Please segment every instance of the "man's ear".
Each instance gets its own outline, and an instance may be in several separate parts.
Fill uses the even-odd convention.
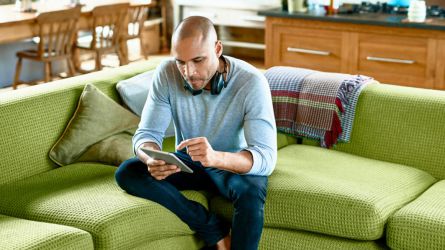
[[[218,58],[222,55],[223,51],[223,46],[220,40],[219,39],[216,43],[215,47],[215,51],[217,55]]]

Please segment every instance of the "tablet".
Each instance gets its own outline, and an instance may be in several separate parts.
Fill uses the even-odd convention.
[[[172,153],[156,150],[146,148],[142,147],[141,150],[143,152],[154,159],[158,160],[162,160],[169,164],[175,165],[179,167],[182,171],[189,173],[193,173],[193,170],[190,168],[177,157]]]

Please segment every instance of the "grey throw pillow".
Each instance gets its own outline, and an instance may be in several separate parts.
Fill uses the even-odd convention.
[[[151,88],[152,84],[153,75],[156,70],[152,70],[140,74],[128,79],[122,80],[117,83],[116,88],[124,103],[131,111],[140,117],[149,92]],[[170,137],[175,135],[173,121],[170,124],[165,133],[165,137]]]

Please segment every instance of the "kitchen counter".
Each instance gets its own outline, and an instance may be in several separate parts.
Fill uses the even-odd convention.
[[[445,30],[445,18],[427,18],[426,22],[422,23],[409,22],[406,15],[385,14],[379,13],[348,14],[326,15],[319,15],[311,13],[289,13],[280,9],[273,9],[275,10],[259,11],[259,15],[265,16],[287,18],[313,20],[360,24],[376,25],[383,26],[398,27],[413,28],[435,30]]]

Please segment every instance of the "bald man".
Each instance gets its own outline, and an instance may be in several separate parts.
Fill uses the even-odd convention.
[[[193,16],[183,20],[175,30],[172,39],[172,54],[174,58],[163,61],[157,68],[153,80],[153,84],[145,105],[139,126],[133,138],[133,146],[137,157],[125,161],[116,171],[116,180],[119,186],[130,194],[159,203],[174,213],[204,240],[207,246],[214,246],[218,249],[257,249],[261,237],[267,186],[267,176],[272,173],[276,160],[276,130],[270,90],[266,79],[256,68],[241,60],[222,55],[223,49],[222,42],[218,40],[215,29],[211,21],[203,17]],[[211,190],[233,202],[234,210],[231,226],[209,211],[202,205],[183,196],[180,190]],[[161,150],[164,134],[172,117],[174,121],[177,147],[176,156],[192,169],[193,173],[181,172],[177,166],[149,157],[140,150],[142,147]]]

